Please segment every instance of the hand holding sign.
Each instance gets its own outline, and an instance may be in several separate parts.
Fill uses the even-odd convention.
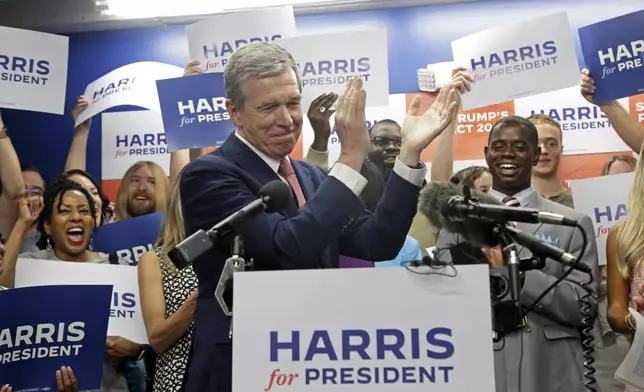
[[[590,75],[590,71],[587,69],[583,69],[581,75],[581,94],[589,103],[593,104],[593,95],[595,91],[595,83],[594,79]]]
[[[474,82],[472,76],[465,72],[467,68],[460,67],[452,70],[452,75],[451,84],[456,89],[458,93],[455,98],[460,109],[461,103],[460,96],[466,92],[471,90],[471,83]],[[454,114],[458,113],[458,109]]]
[[[78,384],[77,380],[71,367],[63,367],[56,372],[56,376],[57,386],[58,392],[79,392]]]
[[[425,113],[420,113],[421,98],[419,95],[415,96],[411,104],[408,112],[402,125],[402,144],[399,159],[408,166],[413,167],[417,166],[420,161],[420,153],[454,120],[454,116],[458,109],[457,96],[457,89],[451,84],[442,87],[435,101]]]
[[[75,107],[72,111],[72,117],[74,124],[76,124],[78,116],[87,109],[89,105],[89,101],[86,97],[81,95],[77,99],[77,103]],[[92,122],[91,117],[75,127],[75,130],[80,131],[84,130],[89,131]]]
[[[200,65],[201,64],[199,61],[195,60],[190,62],[186,65],[183,76],[191,76],[200,74],[204,73],[204,72]]]
[[[341,145],[341,152],[339,162],[344,164],[352,168],[357,171],[361,170],[363,164],[370,146],[370,140],[368,130],[366,126],[366,116],[365,112],[366,100],[366,92],[363,88],[363,83],[361,78],[353,78],[345,87],[344,93],[339,97],[336,105],[335,126]]]

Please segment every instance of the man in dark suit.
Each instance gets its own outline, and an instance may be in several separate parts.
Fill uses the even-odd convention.
[[[555,213],[577,220],[587,234],[587,242],[581,261],[593,271],[593,284],[583,285],[590,279],[585,273],[574,271],[545,296],[527,316],[526,325],[518,330],[507,335],[495,350],[495,368],[496,388],[497,392],[582,392],[586,390],[583,383],[583,362],[579,331],[582,326],[581,299],[588,293],[591,304],[591,326],[595,316],[599,281],[597,252],[591,219],[585,215],[540,196],[531,185],[532,168],[538,163],[540,156],[537,130],[534,124],[522,117],[512,116],[498,121],[493,127],[484,151],[487,163],[493,178],[493,186],[489,194],[507,206],[532,208]],[[571,227],[546,224],[517,223],[516,227],[556,246],[578,257],[584,245],[579,230]],[[545,268],[522,273],[521,303],[526,307],[569,269],[553,260],[547,258]],[[438,237],[437,248],[442,251],[464,241],[456,234],[442,229]],[[492,266],[502,266],[501,252],[495,248],[484,250]],[[443,262],[450,262],[450,252],[439,252]],[[529,251],[521,246],[519,253],[521,257],[529,257]]]
[[[242,46],[231,56],[224,73],[227,109],[237,129],[219,149],[190,163],[182,174],[180,186],[185,227],[187,237],[199,229],[207,229],[256,199],[258,190],[266,183],[280,179],[292,188],[294,201],[291,207],[279,213],[264,213],[253,220],[241,233],[247,258],[253,258],[257,270],[332,268],[337,267],[339,254],[366,260],[387,260],[395,258],[403,244],[416,210],[418,194],[426,173],[425,165],[420,160],[420,153],[450,123],[457,108],[454,88],[450,85],[442,89],[433,106],[421,116],[419,96],[414,100],[402,129],[402,146],[383,198],[373,214],[357,199],[367,182],[359,173],[370,146],[365,116],[366,93],[359,78],[348,83],[336,106],[336,130],[342,146],[341,156],[327,176],[320,168],[288,158],[300,135],[302,125],[301,84],[297,65],[289,53],[275,44],[263,42]],[[229,337],[230,319],[223,314],[214,297],[214,291],[230,248],[230,240],[220,242],[216,248],[195,262],[194,267],[199,279],[199,294],[195,316],[195,328],[191,358],[187,375],[186,392],[223,392],[231,390],[231,371],[232,349]]]

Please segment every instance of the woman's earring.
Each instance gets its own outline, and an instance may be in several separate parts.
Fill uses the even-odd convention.
[[[93,237],[91,237],[88,245],[88,249],[89,251],[93,251]]]
[[[52,249],[50,238],[51,237],[47,237],[47,241],[46,250],[48,251],[52,251],[53,247]]]

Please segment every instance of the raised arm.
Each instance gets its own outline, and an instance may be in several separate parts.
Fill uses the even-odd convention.
[[[6,237],[9,235],[17,217],[17,206],[16,202],[23,193],[25,188],[20,165],[19,159],[10,139],[7,134],[4,124],[0,115],[0,182],[2,185],[2,192],[0,196],[0,233]]]
[[[66,172],[73,169],[86,170],[87,145],[92,121],[90,117],[78,126],[74,128],[74,133],[68,154],[64,170]],[[77,99],[77,103],[72,112],[73,123],[75,124],[78,117],[83,111],[87,109],[89,102],[86,97],[80,95]]]
[[[448,181],[451,177],[453,173],[454,153],[454,142],[456,129],[458,125],[458,111],[455,111],[453,120],[442,134],[437,137],[435,142],[431,170],[431,181]],[[459,93],[456,96],[458,105],[460,108],[460,95],[465,93],[471,90],[472,77],[468,74],[464,72],[466,68],[457,68],[452,71],[452,83]]]
[[[606,116],[620,138],[636,153],[640,153],[644,139],[644,126],[632,117],[624,107],[617,101],[609,102],[597,105]],[[583,69],[581,77],[581,93],[588,102],[593,103],[593,95],[595,91],[595,83],[588,69]]]
[[[334,93],[324,93],[316,98],[311,104],[307,113],[307,117],[310,123],[314,133],[314,140],[309,149],[305,158],[306,162],[312,165],[320,167],[323,171],[328,171],[328,159],[329,155],[328,148],[328,144],[331,132],[330,118],[335,111],[330,109],[337,100],[339,96]]]

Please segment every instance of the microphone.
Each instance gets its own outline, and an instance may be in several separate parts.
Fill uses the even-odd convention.
[[[589,266],[581,263],[577,263],[577,258],[573,255],[559,248],[544,241],[538,239],[531,235],[508,225],[505,228],[517,243],[528,248],[535,255],[545,258],[550,258],[579,271],[591,274],[592,272]]]
[[[476,219],[462,219],[459,215],[458,219],[453,218],[451,214],[444,213],[444,206],[448,203],[450,199],[456,196],[464,197],[462,187],[448,182],[430,182],[421,191],[419,197],[419,211],[428,218],[429,222],[434,226],[438,228],[442,228],[454,233],[459,234],[472,244],[476,246],[495,246],[499,245],[499,239],[493,235],[493,224]],[[500,204],[497,200],[487,194],[473,190],[471,190],[471,196],[483,202],[489,204]]]
[[[536,223],[543,223],[576,227],[578,221],[566,217],[562,215],[538,210],[530,208],[512,207],[498,205],[483,204],[478,202],[467,200],[462,196],[454,196],[443,206],[443,212],[449,217],[453,219],[460,220],[468,218],[480,219],[490,222],[513,222]]]
[[[261,188],[258,193],[258,199],[250,203],[241,209],[215,225],[214,227],[207,231],[199,230],[178,244],[175,248],[168,252],[168,256],[178,269],[183,269],[203,254],[212,248],[217,241],[222,237],[232,233],[237,232],[247,223],[262,212],[274,213],[281,210],[288,206],[292,199],[292,192],[288,185],[282,181],[275,180],[268,183]]]

